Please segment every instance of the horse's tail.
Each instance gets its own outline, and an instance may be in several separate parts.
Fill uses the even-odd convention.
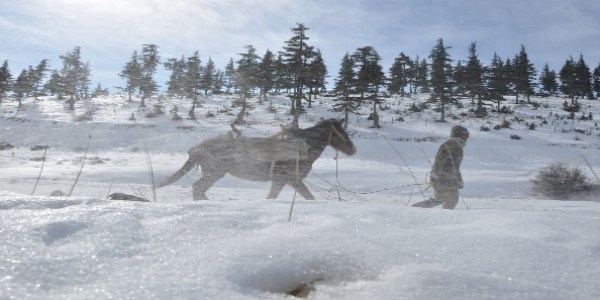
[[[164,179],[155,186],[159,187],[163,187],[171,184],[177,181],[191,170],[198,165],[198,162],[193,159],[193,156],[190,156],[188,159],[180,169],[170,176]]]

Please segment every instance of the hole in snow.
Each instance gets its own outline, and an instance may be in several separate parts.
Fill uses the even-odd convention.
[[[308,298],[308,297],[315,289],[314,285],[317,281],[321,281],[322,280],[319,280],[308,283],[304,283],[299,285],[290,291],[289,291],[285,294],[299,298]]]
[[[246,264],[231,270],[230,278],[244,290],[251,293],[257,292],[263,292],[288,295],[300,298],[306,298],[314,292],[317,285],[339,285],[357,280],[374,279],[381,273],[379,268],[367,265],[355,260],[350,262],[346,259],[332,258],[321,260],[303,256],[293,258],[289,257],[279,260],[275,259],[263,265]]]

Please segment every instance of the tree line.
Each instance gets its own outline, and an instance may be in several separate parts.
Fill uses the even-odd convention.
[[[218,69],[210,56],[204,64],[198,51],[186,57],[168,58],[162,63],[158,45],[144,44],[140,51],[135,50],[118,75],[125,82],[119,89],[128,95],[130,100],[133,95],[140,97],[142,107],[150,96],[157,93],[160,87],[155,78],[158,67],[162,65],[169,73],[166,88],[167,96],[190,99],[192,104],[190,114],[191,118],[202,95],[231,94],[240,95],[236,103],[246,109],[246,99],[257,95],[260,102],[267,101],[267,94],[284,92],[289,95],[295,124],[305,101],[309,108],[317,95],[328,93],[336,102],[336,107],[347,114],[368,102],[374,104],[371,115],[378,127],[377,107],[383,94],[405,96],[416,93],[430,93],[430,101],[438,106],[443,122],[447,105],[457,104],[460,98],[470,98],[477,114],[485,115],[488,107],[500,111],[505,96],[514,96],[517,102],[524,101],[530,102],[530,95],[548,96],[561,94],[571,100],[566,105],[577,109],[579,99],[596,99],[600,94],[600,63],[592,72],[581,54],[577,60],[570,56],[558,73],[545,64],[539,73],[531,62],[523,45],[515,57],[503,59],[495,53],[489,64],[483,64],[477,54],[476,43],[469,44],[467,61],[452,60],[442,39],[438,40],[427,57],[411,58],[401,52],[388,69],[384,71],[380,56],[372,46],[360,47],[343,57],[331,91],[326,90],[328,71],[319,49],[309,44],[308,28],[301,23],[291,29],[292,35],[277,53],[267,50],[261,57],[252,45],[245,46],[245,51],[239,53],[237,59],[231,58],[223,70]],[[14,79],[5,60],[0,70],[0,102],[10,96],[21,105],[23,98],[50,95],[67,100],[70,109],[74,109],[74,104],[79,100],[107,94],[109,90],[98,84],[94,90],[90,89],[91,66],[89,62],[82,62],[80,46],[59,57],[63,66],[51,71],[47,59],[43,59],[37,66],[24,69]]]

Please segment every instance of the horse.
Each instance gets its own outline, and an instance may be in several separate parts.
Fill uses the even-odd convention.
[[[350,156],[356,154],[356,148],[343,127],[344,120],[328,119],[319,122],[315,125],[306,129],[296,128],[283,129],[282,132],[270,137],[262,137],[246,138],[230,132],[204,141],[191,148],[188,152],[189,157],[180,169],[173,174],[157,184],[157,187],[163,187],[174,183],[194,168],[200,168],[202,174],[201,178],[192,184],[193,194],[193,200],[208,200],[206,193],[216,182],[228,174],[241,179],[253,181],[273,182],[266,199],[276,199],[286,184],[290,186],[307,200],[314,200],[314,197],[303,181],[312,168],[313,163],[317,160],[328,145],[338,151]]]

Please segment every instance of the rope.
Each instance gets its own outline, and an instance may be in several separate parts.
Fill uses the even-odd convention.
[[[407,172],[401,169],[399,170],[404,174],[412,177],[415,183],[406,185],[380,189],[380,190],[365,192],[358,192],[350,190],[346,188],[340,183],[339,176],[339,151],[336,150],[336,154],[334,158],[336,162],[335,176],[337,184],[333,184],[328,181],[311,170],[311,173],[316,177],[332,187],[336,188],[338,195],[339,201],[342,201],[340,190],[355,196],[360,195],[364,195],[371,194],[411,187],[411,195],[413,186],[417,186],[423,198],[425,199],[424,193],[420,186],[428,183],[419,183],[416,177],[408,165],[399,152],[389,141],[389,140],[378,131],[378,134],[380,134],[398,155],[402,161],[409,171]],[[328,143],[329,143],[334,133],[343,139],[343,137],[332,125],[330,132]],[[310,186],[314,188],[314,184]],[[430,187],[428,186],[425,190],[426,190]]]
[[[419,185],[416,177],[401,154],[386,137],[382,134],[380,130],[377,130],[377,132],[388,144],[396,153],[408,170],[415,183],[419,189],[420,192],[423,199],[425,200],[426,198],[423,191]]]
[[[290,209],[288,218],[288,222],[291,222],[291,219],[294,206],[297,192],[298,184],[300,180],[299,177],[299,166],[300,156],[300,152],[299,148],[297,148],[296,167],[296,181],[294,189],[294,192]]]
[[[392,187],[387,188],[383,188],[378,190],[362,192],[354,191],[344,187],[343,185],[339,184],[339,180],[335,179],[338,181],[338,185],[331,183],[313,171],[311,171],[312,176],[313,175],[317,178],[329,185],[333,187],[338,187],[342,190],[348,193],[356,195],[365,195],[384,192],[394,190],[407,188],[409,187],[414,188],[414,186],[418,186],[426,184],[427,183],[422,183],[410,184]],[[428,187],[423,190],[425,190],[429,189],[429,187]]]
[[[326,183],[332,187],[330,188],[325,188],[316,184],[312,182],[308,181],[305,180],[305,184],[306,184],[319,194],[321,195],[321,198],[328,199],[329,199],[334,188],[336,188],[335,186],[328,183]],[[336,191],[340,194],[342,198],[341,201],[346,201],[350,199],[343,199],[350,197],[355,199],[356,200],[364,202],[368,202],[370,201],[366,198],[361,196],[355,193],[349,192],[344,191],[346,190],[341,189],[341,193],[340,190],[336,189]]]

